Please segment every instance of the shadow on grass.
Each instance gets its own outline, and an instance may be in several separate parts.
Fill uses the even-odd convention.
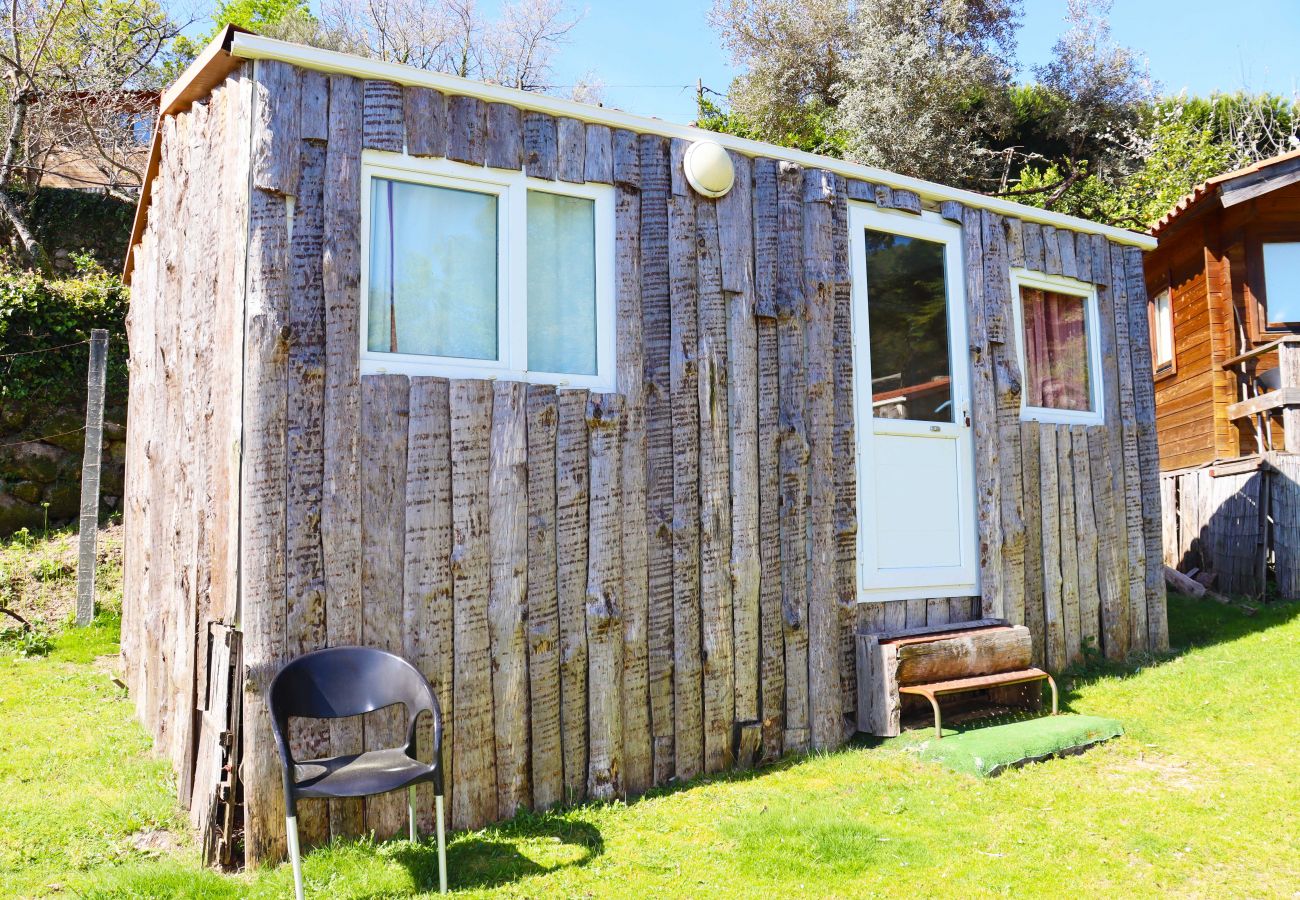
[[[587,822],[575,821],[560,813],[548,814],[525,813],[501,825],[480,832],[457,835],[448,844],[447,855],[449,889],[487,889],[501,887],[528,877],[586,865],[604,852],[604,840],[599,830]],[[406,867],[418,890],[437,892],[438,872],[436,844],[431,837],[416,844],[405,844],[393,849],[392,858]]]

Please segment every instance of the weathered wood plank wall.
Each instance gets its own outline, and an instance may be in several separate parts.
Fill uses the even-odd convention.
[[[524,808],[639,793],[656,784],[842,742],[857,698],[851,632],[967,621],[994,611],[1032,628],[1036,655],[1059,669],[1093,645],[1111,657],[1163,641],[1163,593],[1150,581],[1153,459],[1142,427],[1152,421],[1151,392],[1133,389],[1149,356],[1128,346],[1146,333],[1129,327],[1146,304],[1129,270],[1141,260],[1104,240],[945,203],[942,214],[964,227],[983,596],[858,605],[848,203],[867,202],[919,215],[919,197],[774,159],[735,157],[738,185],[721,201],[695,195],[679,169],[684,143],[442,94],[261,63],[246,68],[207,104],[223,108],[221,150],[212,150],[210,111],[170,118],[151,225],[136,253],[132,402],[154,414],[133,417],[125,652],[143,717],[183,770],[186,736],[175,734],[203,687],[194,639],[209,619],[243,625],[248,668],[244,749],[250,862],[281,854],[280,783],[260,693],[284,658],[318,646],[363,642],[405,653],[429,676],[443,707],[453,826],[475,828]],[[361,151],[405,152],[525,170],[537,177],[614,185],[619,393],[359,373]],[[1102,296],[1108,424],[1083,429],[1021,421],[1010,268],[1020,265],[1094,280]],[[400,828],[400,799],[379,797],[303,812],[309,840]],[[222,158],[219,263],[181,251],[182,224],[213,207],[186,194],[186,171],[207,171]],[[184,307],[174,266],[191,255],[214,282],[220,313],[184,370],[171,354],[202,316]],[[391,723],[374,716],[293,734],[304,752],[351,752],[392,738]],[[166,439],[210,405],[212,427],[183,448]],[[179,392],[205,371],[233,378],[247,364],[242,394],[210,375],[211,395]],[[241,547],[243,617],[231,598],[234,547]],[[253,194],[242,196],[240,151],[252,145]],[[248,299],[231,271],[247,252],[252,276]],[[213,512],[199,526],[184,517],[202,495]],[[243,485],[230,448],[243,423]],[[168,562],[179,540],[205,548]]]

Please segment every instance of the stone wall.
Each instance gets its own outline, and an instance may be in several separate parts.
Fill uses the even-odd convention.
[[[6,536],[23,527],[34,530],[71,521],[77,517],[80,504],[80,482],[84,437],[84,410],[66,408],[39,420],[40,432],[51,436],[44,440],[32,440],[27,437],[32,430],[26,416],[5,415],[0,411],[0,536]],[[120,510],[123,487],[125,448],[125,408],[106,410],[101,475],[101,516]]]

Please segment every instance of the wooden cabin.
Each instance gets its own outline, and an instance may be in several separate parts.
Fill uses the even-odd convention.
[[[836,160],[606,109],[230,31],[165,96],[130,252],[131,396],[123,653],[140,716],[177,768],[181,796],[219,859],[242,815],[249,862],[278,858],[284,843],[279,771],[262,692],[284,660],[322,645],[374,644],[411,658],[431,680],[445,712],[452,824],[461,829],[583,798],[636,796],[655,784],[841,744],[853,730],[854,635],[999,618],[1029,627],[1038,661],[1057,671],[1093,648],[1111,657],[1167,646],[1153,400],[1141,257],[1150,237]],[[303,839],[400,830],[400,797],[299,806]],[[392,744],[392,722],[380,714],[296,731],[304,758]]]
[[[1293,468],[1292,456],[1300,450],[1300,157],[1300,150],[1218,176],[1200,185],[1152,227],[1159,244],[1145,259],[1151,323],[1157,423],[1166,510],[1165,553],[1168,565],[1215,573],[1218,588],[1231,593],[1262,594],[1269,567],[1275,565],[1286,595],[1300,595],[1300,551],[1289,536],[1289,522],[1279,519],[1297,491],[1291,473],[1273,479],[1270,474]]]

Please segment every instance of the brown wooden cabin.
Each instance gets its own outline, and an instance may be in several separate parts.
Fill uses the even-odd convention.
[[[452,824],[460,829],[582,798],[633,796],[656,784],[841,743],[852,730],[855,630],[876,634],[998,617],[1029,627],[1037,661],[1057,671],[1093,647],[1112,657],[1167,645],[1152,391],[1141,256],[1149,237],[835,160],[611,110],[228,31],[164,97],[129,258],[131,367],[123,653],[140,716],[178,771],[181,795],[220,856],[240,796],[250,863],[283,854],[280,779],[262,692],[283,661],[317,647],[364,642],[406,655],[429,676],[444,710]],[[304,840],[402,828],[401,797],[299,807]],[[390,721],[378,717],[297,731],[301,759],[393,743]]]
[[[1300,154],[1299,150],[1218,176],[1199,186],[1152,227],[1159,244],[1145,259],[1151,319],[1157,421],[1166,508],[1166,560],[1171,566],[1215,572],[1219,589],[1234,593],[1262,594],[1269,564],[1275,564],[1286,594],[1295,593],[1291,542],[1274,526],[1281,509],[1270,515],[1269,506],[1293,504],[1291,478],[1269,478],[1292,465],[1280,455],[1300,453]],[[1284,536],[1276,547],[1274,531]]]

